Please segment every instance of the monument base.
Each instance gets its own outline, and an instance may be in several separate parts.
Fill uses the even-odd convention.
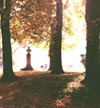
[[[33,70],[32,66],[30,65],[29,67],[28,65],[26,66],[27,67],[20,69],[24,71],[29,70]]]

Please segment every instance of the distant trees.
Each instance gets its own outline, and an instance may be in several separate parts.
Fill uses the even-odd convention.
[[[92,85],[98,83],[100,80],[100,10],[99,12],[100,8],[100,0],[87,0],[86,5],[86,16],[87,32],[87,46],[86,61],[86,74],[85,78],[83,82],[86,84],[90,84]]]
[[[9,23],[10,15],[11,1],[12,0],[5,0],[5,3],[4,0],[0,0],[1,1],[3,2],[0,2],[0,7],[1,11],[0,9],[1,17],[1,25],[2,39],[3,53],[3,74],[2,78],[5,82],[5,80],[8,81],[12,80],[16,77],[15,76],[13,72],[12,63],[12,52],[11,48],[10,35]]]

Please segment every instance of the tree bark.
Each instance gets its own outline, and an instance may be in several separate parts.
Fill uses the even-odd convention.
[[[2,10],[1,15],[1,25],[2,39],[2,44],[3,48],[2,46],[3,50],[3,71],[2,80],[7,81],[13,80],[15,77],[13,70],[12,63],[12,54],[11,43],[10,38],[11,34],[10,36],[10,30],[9,25],[10,27],[9,23],[10,15],[11,1],[12,0],[6,0],[5,3],[5,9]]]
[[[50,54],[50,58],[51,64],[50,68],[51,70],[51,74],[60,74],[64,73],[62,67],[61,51],[61,47],[62,37],[62,0],[57,0],[57,8],[56,15],[57,21],[57,25],[52,25],[51,29],[53,29],[51,30],[56,32],[52,34],[51,39],[51,41],[50,52],[51,50]]]
[[[83,79],[83,83],[87,84],[91,84],[92,85],[98,83],[100,80],[100,62],[99,64],[100,60],[99,60],[100,58],[100,50],[99,52],[100,48],[99,45],[100,45],[99,43],[100,39],[99,41],[100,36],[99,38],[100,34],[100,11],[97,10],[100,10],[99,4],[100,6],[100,0],[87,0],[86,7],[86,16],[87,32],[87,46],[86,61],[86,75],[84,81]]]
[[[3,0],[0,0],[0,14],[2,12],[3,8]]]

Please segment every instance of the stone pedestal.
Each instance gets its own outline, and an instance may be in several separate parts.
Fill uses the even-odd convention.
[[[28,49],[25,51],[27,51],[26,60],[26,67],[21,69],[22,70],[33,70],[32,66],[31,65],[31,53],[30,55],[31,50],[29,46]]]

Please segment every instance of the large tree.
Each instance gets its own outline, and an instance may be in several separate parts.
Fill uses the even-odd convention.
[[[100,62],[99,64],[100,60],[99,60],[100,58],[100,50],[99,52],[100,48],[99,45],[100,45],[99,43],[100,39],[99,41],[100,37],[99,38],[100,34],[100,5],[99,7],[100,3],[100,0],[87,0],[86,5],[86,16],[87,32],[87,46],[86,61],[86,75],[84,80],[82,81],[86,84],[90,84],[88,85],[93,84],[91,85],[98,83],[100,80]]]
[[[51,25],[51,31],[54,33],[51,33],[51,39],[50,50],[50,54],[49,52],[50,56],[50,63],[51,61],[50,65],[50,69],[52,74],[60,74],[64,73],[62,67],[61,53],[61,49],[62,35],[62,15],[63,17],[62,12],[62,0],[57,0],[57,4],[56,7],[57,5],[56,10],[56,18],[57,24],[55,24],[55,23]]]
[[[9,28],[10,24],[9,26],[10,12],[11,4],[11,0],[2,0],[0,7],[1,5],[1,25],[2,39],[3,53],[3,72],[2,79],[6,81],[9,81],[15,79],[15,75],[13,71],[12,64],[12,52],[11,48],[10,35],[10,29]]]
[[[0,0],[0,13],[1,13],[3,6],[3,0]]]

